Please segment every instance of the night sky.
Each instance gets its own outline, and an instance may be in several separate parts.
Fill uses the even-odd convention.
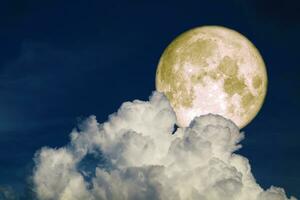
[[[124,102],[136,99],[147,100],[155,88],[155,75],[157,63],[165,47],[179,34],[191,28],[204,25],[222,25],[236,30],[251,40],[262,54],[267,67],[269,81],[267,97],[260,113],[244,130],[247,138],[242,142],[243,147],[239,152],[250,160],[253,173],[258,183],[264,188],[274,185],[283,187],[289,195],[300,197],[300,124],[300,78],[299,54],[300,40],[300,5],[297,1],[263,0],[201,1],[143,1],[139,0],[121,1],[111,1],[89,0],[82,1],[34,0],[1,0],[0,5],[0,149],[0,187],[10,188],[25,199],[31,189],[30,178],[34,165],[34,153],[43,146],[60,147],[69,142],[69,134],[78,123],[90,115],[96,115],[99,122],[103,122]]]

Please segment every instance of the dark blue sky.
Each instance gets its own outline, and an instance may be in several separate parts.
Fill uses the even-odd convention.
[[[82,1],[34,0],[1,0],[0,5],[0,166],[0,186],[9,186],[20,193],[30,189],[28,177],[32,170],[34,153],[43,146],[59,147],[67,143],[70,131],[82,119],[92,114],[96,115],[100,122],[106,120],[108,115],[116,111],[122,102],[135,99],[146,100],[154,89],[155,72],[159,57],[166,46],[179,34],[188,29],[203,25],[220,25],[235,29],[249,38],[259,49],[267,65],[269,80],[268,94],[262,110],[252,123],[245,128],[246,138],[243,142],[243,149],[239,152],[249,158],[254,175],[259,183],[265,188],[274,185],[284,187],[288,193],[300,197],[300,135],[300,103],[300,68],[299,64],[300,30],[300,5],[297,1],[263,0],[201,1],[143,1],[139,0],[121,1],[111,1],[89,0]]]

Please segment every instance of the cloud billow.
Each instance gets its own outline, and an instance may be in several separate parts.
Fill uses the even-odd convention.
[[[117,113],[111,115],[108,121],[102,124],[98,123],[95,116],[89,117],[84,123],[79,126],[79,130],[73,130],[70,136],[70,143],[66,146],[58,149],[42,148],[35,156],[36,165],[33,176],[36,194],[39,200],[139,200],[143,199],[150,200],[160,199],[165,200],[186,200],[190,199],[207,200],[297,200],[293,197],[288,198],[282,188],[272,187],[264,191],[256,182],[251,172],[251,168],[246,157],[233,153],[240,148],[239,142],[245,137],[233,122],[218,115],[209,114],[195,118],[188,128],[179,128],[173,134],[176,121],[175,114],[165,96],[155,91],[148,102],[136,100],[132,102],[123,103]]]

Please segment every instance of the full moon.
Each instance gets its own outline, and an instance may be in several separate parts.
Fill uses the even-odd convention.
[[[188,126],[194,117],[210,113],[221,115],[232,120],[235,124],[241,128],[245,127],[258,113],[263,103],[266,94],[267,86],[267,74],[264,62],[260,54],[256,48],[246,37],[235,31],[224,27],[216,26],[205,26],[192,29],[180,35],[166,48],[161,57],[158,66],[156,74],[156,87],[157,91],[162,92],[167,96],[176,114],[178,125],[182,127]]]

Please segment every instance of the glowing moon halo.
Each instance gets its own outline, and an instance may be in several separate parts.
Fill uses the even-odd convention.
[[[241,128],[247,125],[258,113],[263,103],[266,94],[267,86],[267,74],[264,62],[260,54],[253,44],[246,37],[235,31],[224,27],[216,26],[202,26],[188,31],[178,36],[166,49],[160,59],[156,74],[156,89],[166,95],[170,102],[176,114],[178,125],[182,127],[188,126],[192,119],[196,116],[212,113],[221,115],[232,120]]]

